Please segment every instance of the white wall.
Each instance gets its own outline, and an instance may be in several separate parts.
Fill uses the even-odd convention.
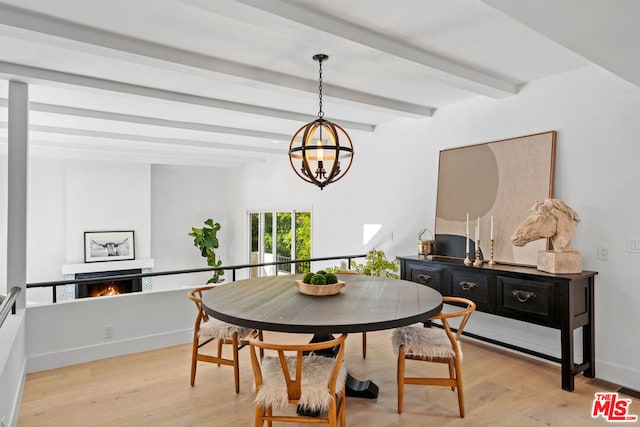
[[[104,231],[135,230],[135,255],[137,259],[146,259],[151,257],[150,244],[150,165],[141,164],[102,162],[101,161],[66,161],[64,166],[66,190],[65,198],[66,210],[67,263],[84,263],[84,231]]]
[[[65,160],[49,159],[31,157],[29,161],[28,205],[27,212],[27,282],[62,280],[61,266],[67,263],[67,245],[66,222],[67,205],[66,196]],[[27,290],[27,302],[50,302],[52,298],[52,288],[35,288]],[[58,288],[58,297],[62,298],[62,288]],[[82,243],[82,235],[75,237]]]
[[[165,271],[208,267],[207,263],[193,243],[193,238],[188,235],[192,227],[200,228],[204,226],[204,221],[209,218],[222,225],[218,235],[220,247],[216,252],[223,265],[240,264],[243,260],[237,256],[243,253],[241,247],[244,240],[243,231],[236,223],[242,224],[242,219],[237,216],[238,170],[226,168],[208,168],[154,165],[151,171],[151,250],[155,263],[154,271]],[[154,289],[170,289],[182,286],[190,286],[203,285],[212,276],[211,272],[186,275],[157,277],[153,278]],[[225,273],[230,281],[231,272]]]
[[[40,371],[110,357],[190,342],[196,313],[195,305],[187,298],[187,289],[180,289],[169,291],[156,291],[70,301],[55,304],[34,306],[27,308],[26,322],[27,350],[27,372]],[[105,335],[105,325],[112,326],[113,336],[109,339]]]
[[[313,255],[317,256],[366,250],[361,241],[362,224],[379,223],[384,226],[376,244],[390,256],[415,254],[418,231],[434,224],[439,150],[552,130],[558,130],[556,162],[555,196],[565,201],[582,216],[572,243],[583,255],[583,269],[599,271],[596,281],[596,371],[598,376],[640,390],[640,341],[629,337],[628,326],[640,324],[640,313],[634,309],[640,302],[633,266],[640,261],[640,255],[625,252],[626,237],[640,235],[637,214],[640,209],[636,179],[637,163],[640,158],[640,89],[595,66],[589,66],[524,86],[517,96],[496,100],[481,97],[438,110],[433,118],[420,121],[401,120],[379,126],[374,134],[354,139],[355,156],[353,168],[345,178],[322,192],[297,178],[284,158],[265,166],[264,170],[253,168],[244,172],[248,182],[264,181],[272,188],[288,188],[287,192],[265,192],[262,187],[247,186],[243,203],[278,205],[291,203],[292,194],[297,202],[312,204],[314,209]],[[558,331],[476,313],[469,329],[549,353],[559,355],[559,335]],[[606,244],[609,250],[609,261],[599,261],[595,257],[597,244]]]

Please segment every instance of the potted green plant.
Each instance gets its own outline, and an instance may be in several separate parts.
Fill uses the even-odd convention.
[[[192,227],[192,231],[188,235],[194,238],[194,246],[198,247],[201,253],[201,255],[207,259],[207,264],[212,267],[221,267],[222,261],[217,259],[215,251],[219,246],[219,242],[217,237],[217,233],[221,227],[219,223],[214,223],[212,219],[208,219],[204,222],[205,226],[201,228]],[[213,277],[206,283],[208,284],[222,282],[221,276],[225,275],[223,270],[215,271]]]
[[[391,261],[387,260],[383,251],[372,250],[368,252],[365,262],[361,264],[356,263],[354,267],[359,273],[365,275],[383,277],[399,279],[398,269],[399,270],[398,260]]]
[[[383,251],[372,250],[368,252],[365,262],[360,264],[354,263],[351,270],[339,266],[326,268],[326,272],[339,273],[351,273],[355,271],[360,274],[372,276],[393,278],[398,279],[399,263],[397,259],[393,261],[388,261]]]

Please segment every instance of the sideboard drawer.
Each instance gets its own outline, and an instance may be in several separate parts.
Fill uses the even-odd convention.
[[[475,302],[479,308],[487,310],[489,306],[490,298],[488,276],[469,272],[457,271],[453,270],[450,274],[451,278],[451,295],[454,296],[466,298]]]
[[[538,323],[552,325],[554,322],[554,283],[531,281],[513,278],[497,276],[497,284],[499,297],[498,312],[508,313],[511,317],[522,320],[535,321]]]
[[[408,264],[409,275],[408,280],[428,286],[442,293],[443,292],[442,285],[442,276],[443,268],[433,268],[423,265]]]

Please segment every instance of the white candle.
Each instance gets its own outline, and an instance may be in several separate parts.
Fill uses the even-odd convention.
[[[479,240],[480,232],[480,219],[479,216],[477,220],[476,235],[476,245]]]
[[[469,254],[469,235],[467,232],[466,237],[466,254]]]
[[[466,254],[469,254],[469,214],[467,211],[466,218]]]
[[[493,229],[494,231],[494,220],[493,216],[491,216],[491,220],[490,235],[490,239],[493,240],[494,238]]]
[[[469,234],[469,214],[467,211],[466,218],[466,235],[468,238]]]

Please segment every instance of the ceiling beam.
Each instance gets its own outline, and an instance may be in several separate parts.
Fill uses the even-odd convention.
[[[79,117],[85,117],[90,118],[155,126],[191,130],[219,134],[226,134],[281,141],[290,141],[291,135],[286,134],[248,129],[237,128],[200,123],[180,121],[136,115],[111,112],[107,111],[65,106],[34,102],[29,103],[30,110],[34,111],[57,114]]]
[[[229,110],[243,113],[296,121],[305,123],[314,120],[314,116],[295,112],[201,96],[188,94],[161,89],[93,77],[12,63],[0,61],[0,75],[4,75],[8,80],[14,79],[21,80],[26,77],[31,82],[52,82],[93,88],[164,100],[225,110]],[[345,128],[370,132],[375,131],[375,125],[336,119]]]
[[[111,32],[9,5],[0,4],[0,24],[74,41],[87,45],[97,46],[130,54],[126,59],[135,62],[136,56],[153,59],[182,66],[182,70],[191,68],[229,75],[238,78],[270,84],[316,94],[318,85],[317,81],[302,78],[224,59],[201,54]],[[357,91],[342,87],[326,85],[326,91],[328,96],[364,105],[384,111],[411,117],[431,117],[435,111],[433,107],[414,104]]]
[[[144,149],[121,149],[117,151],[106,148],[98,148],[92,147],[85,143],[67,143],[30,139],[30,156],[36,157],[59,158],[72,158],[76,160],[94,160],[133,163],[145,163],[169,165],[181,165],[211,167],[239,167],[249,163],[259,163],[265,160],[257,159],[222,157],[218,155],[204,156],[200,153],[192,154],[182,152],[178,154],[174,151],[160,152],[156,151],[150,152]],[[6,154],[7,139],[0,136],[0,154]]]
[[[286,150],[252,146],[221,143],[180,138],[173,138],[159,137],[144,135],[138,135],[130,133],[123,133],[102,131],[67,127],[32,124],[29,127],[29,131],[33,132],[96,138],[112,140],[174,145],[184,148],[191,147],[197,147],[210,149],[223,150],[240,151],[250,153],[259,153],[280,155],[287,152]],[[0,121],[0,129],[7,128],[8,125],[6,121]]]
[[[416,47],[341,18],[313,9],[313,3],[278,0],[236,0],[241,3],[288,19],[298,23],[321,31],[326,32],[388,54],[425,66],[430,70],[430,77],[449,85],[480,94],[495,98],[500,98],[512,95],[517,93],[517,83],[458,63],[442,56]]]

